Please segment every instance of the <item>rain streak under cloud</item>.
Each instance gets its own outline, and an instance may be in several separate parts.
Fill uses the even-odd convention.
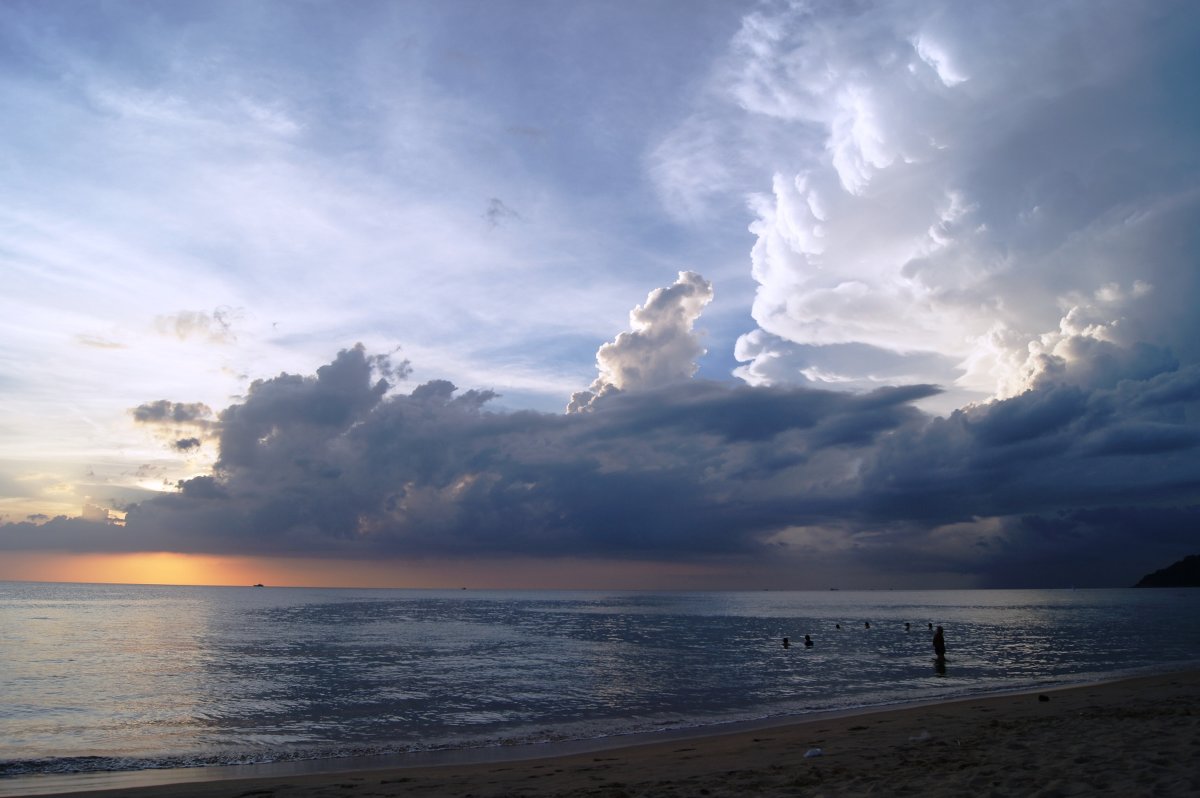
[[[595,377],[566,365],[534,392],[575,381],[554,410],[531,400],[523,409],[491,378],[555,338],[598,295],[549,279],[543,296],[537,270],[514,271],[529,309],[556,303],[550,327],[511,329],[520,359],[495,347],[492,366],[471,367],[484,353],[386,345],[361,330],[320,368],[257,371],[234,400],[151,392],[121,408],[128,424],[151,433],[165,454],[201,463],[170,492],[131,493],[111,506],[127,511],[123,526],[92,517],[19,520],[0,527],[0,547],[12,551],[150,551],[360,560],[563,559],[697,564],[759,584],[824,588],[830,580],[872,586],[1120,584],[1191,551],[1200,514],[1200,332],[1197,328],[1200,178],[1196,40],[1200,17],[1188,4],[1061,3],[989,5],[909,3],[751,5],[735,20],[703,70],[690,74],[670,124],[648,131],[629,160],[644,169],[646,214],[678,232],[637,242],[675,265],[638,282],[615,272],[612,283],[650,292],[595,351]],[[544,234],[548,211],[488,192],[475,211],[480,236],[515,254]],[[249,328],[240,302],[211,313],[161,311],[151,323],[163,337],[236,350]],[[742,276],[670,241],[699,240],[743,232]],[[505,281],[478,249],[479,269],[448,275],[454,286]],[[458,296],[485,324],[489,306],[464,288]],[[582,210],[565,201],[553,213],[564,219]],[[547,129],[533,126],[521,138],[539,142]]]

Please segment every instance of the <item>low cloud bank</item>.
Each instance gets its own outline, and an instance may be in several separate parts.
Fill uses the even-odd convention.
[[[285,374],[255,383],[244,401],[225,408],[211,424],[221,451],[212,474],[181,483],[179,490],[129,507],[124,526],[65,519],[5,526],[0,540],[7,549],[158,550],[233,554],[468,558],[561,556],[676,561],[711,560],[780,569],[790,562],[869,569],[883,579],[908,572],[955,574],[976,584],[1057,584],[1078,569],[1079,578],[1116,583],[1191,546],[1200,512],[1200,369],[1176,367],[1171,359],[1107,358],[1083,380],[1068,381],[1065,369],[1018,396],[934,418],[911,406],[939,390],[927,385],[888,387],[857,395],[803,387],[758,387],[694,380],[608,395],[588,413],[491,412],[493,394],[433,380],[401,394],[381,374],[390,364],[359,346],[341,352],[313,377]],[[174,424],[201,416],[190,404],[152,404],[146,413]]]

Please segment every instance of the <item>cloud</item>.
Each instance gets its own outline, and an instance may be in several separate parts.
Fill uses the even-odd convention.
[[[154,325],[159,334],[176,337],[180,341],[195,339],[218,344],[227,344],[236,341],[236,335],[233,329],[234,323],[244,317],[243,311],[236,308],[222,307],[216,309],[211,313],[192,311],[181,311],[172,315],[160,315],[155,318]]]
[[[200,402],[181,403],[163,399],[138,405],[129,411],[135,423],[148,427],[156,438],[173,451],[186,454],[195,452],[200,449],[204,440],[213,438],[218,424],[212,410],[207,404]]]
[[[464,16],[451,5],[430,12],[362,5],[349,14],[318,6],[278,18],[270,2],[248,14],[213,5],[186,22],[173,15],[150,18],[119,7],[90,7],[82,17],[46,6],[24,8],[6,17],[0,102],[4,116],[39,121],[0,143],[0,158],[24,165],[0,201],[10,279],[3,306],[13,325],[46,332],[12,339],[33,388],[61,391],[64,371],[92,395],[110,420],[143,398],[152,384],[217,405],[246,387],[231,375],[311,371],[337,342],[363,340],[380,352],[400,340],[420,356],[429,376],[502,387],[511,401],[553,408],[585,370],[574,337],[592,347],[628,308],[642,241],[629,242],[630,219],[642,226],[653,203],[629,188],[639,180],[636,149],[609,153],[607,136],[574,135],[591,124],[563,104],[594,113],[598,99],[627,97],[626,87],[610,74],[586,98],[559,76],[546,87],[548,47],[577,56],[579,51],[560,36],[570,12],[510,28],[538,57],[517,63],[506,57],[514,39],[494,33],[516,19],[498,8]],[[469,81],[440,55],[450,43],[480,58],[482,79]],[[30,421],[61,433],[79,419],[65,412]],[[570,25],[589,50],[610,63],[612,48]],[[579,165],[587,163],[589,192],[580,192]],[[65,354],[57,341],[71,338],[85,345]],[[663,23],[677,41],[692,46],[676,24]],[[131,396],[106,382],[116,371]],[[647,35],[646,61],[662,51]],[[272,47],[248,46],[265,34]],[[501,344],[513,355],[499,363]]]
[[[494,228],[507,221],[512,220],[521,221],[522,218],[520,214],[505,204],[502,200],[493,197],[489,201],[488,206],[483,215],[490,228]]]
[[[100,336],[85,334],[80,334],[76,336],[76,341],[83,346],[98,349],[122,349],[126,345],[112,341]]]
[[[1178,76],[1200,66],[1194,45],[1200,18],[1191,4],[1171,2],[1156,6],[1062,2],[1002,5],[877,2],[866,4],[776,5],[748,14],[693,113],[664,138],[654,174],[673,206],[698,207],[711,199],[691,177],[714,175],[721,192],[747,195],[752,221],[755,329],[738,342],[739,376],[758,385],[793,382],[866,391],[883,381],[937,382],[947,387],[957,404],[1020,394],[1047,368],[1071,368],[1085,346],[1142,341],[1196,363],[1200,321],[1185,310],[1200,291],[1194,260],[1200,172],[1194,157],[1195,117],[1183,107],[1195,93]],[[750,161],[768,173],[758,177],[740,166]]]
[[[806,383],[845,390],[870,390],[881,386],[919,382],[922,377],[937,376],[939,383],[952,382],[957,373],[954,360],[934,352],[895,352],[886,348],[853,342],[824,345],[795,344],[759,329],[739,337],[735,351],[736,359],[743,362],[733,373],[751,385]]]
[[[870,574],[879,583],[1011,584],[1069,578],[1078,584],[1123,582],[1192,544],[1184,520],[1195,516],[1200,488],[1200,368],[1170,366],[1149,376],[1130,358],[1126,372],[1094,385],[1047,378],[1020,395],[933,418],[912,406],[939,390],[926,384],[850,393],[799,386],[749,386],[695,379],[610,393],[588,413],[497,412],[489,409],[496,395],[434,380],[399,394],[374,366],[379,361],[355,346],[309,377],[285,374],[255,382],[244,400],[221,411],[216,422],[221,452],[211,473],[182,482],[178,491],[129,506],[124,527],[63,520],[0,527],[0,546],[7,548],[73,548],[369,558],[443,558],[562,557],[708,563],[748,570]],[[1127,526],[1105,520],[1109,512],[1140,523]],[[171,416],[177,409],[153,403],[155,416]]]
[[[159,400],[137,406],[131,412],[135,421],[139,423],[152,424],[201,424],[212,417],[212,409],[202,403],[180,403],[167,400]]]
[[[3,102],[13,118],[41,120],[5,140],[12,162],[26,164],[3,211],[14,269],[9,325],[71,330],[69,353],[44,344],[63,335],[22,336],[21,416],[43,425],[49,397],[73,399],[48,428],[13,421],[10,432],[43,447],[115,434],[112,420],[153,432],[189,469],[154,471],[157,482],[187,474],[176,491],[130,505],[125,526],[63,518],[0,527],[0,547],[418,558],[583,557],[705,564],[940,584],[1061,583],[1072,571],[1117,582],[1177,558],[1196,510],[1200,340],[1195,85],[1200,17],[1189,3],[999,4],[916,2],[756,6],[733,37],[692,33],[722,29],[736,8],[679,21],[652,8],[655,27],[607,24],[637,39],[639,60],[613,59],[609,40],[512,22],[511,14],[471,16],[480,63],[497,56],[495,27],[622,68],[584,96],[578,84],[532,60],[525,71],[447,72],[428,27],[366,7],[332,27],[289,16],[276,50],[227,48],[237,28],[206,17],[186,27],[106,9],[86,18],[101,39],[79,39],[40,10],[16,16]],[[749,209],[754,316],[737,345],[739,384],[695,379],[705,340],[696,328],[714,287],[692,271],[650,294],[623,332],[596,352],[596,378],[565,414],[503,411],[494,390],[458,390],[450,380],[560,398],[591,379],[577,368],[617,325],[649,252],[701,252],[718,262]],[[408,363],[355,346],[317,369],[331,340],[363,340],[384,353],[399,339],[430,371],[407,393]],[[652,208],[630,163],[647,168],[668,214],[691,224],[690,244]],[[665,41],[691,66],[686,77],[657,73]],[[729,42],[716,64],[700,63],[718,37]],[[102,416],[96,385],[121,393]],[[503,225],[514,205],[538,223]],[[628,102],[631,75],[653,90]],[[98,54],[91,44],[116,36],[123,46]],[[406,48],[393,47],[399,29],[414,28]],[[314,30],[337,35],[312,48]]]
[[[92,522],[107,523],[110,517],[109,512],[106,508],[101,507],[91,504],[85,504],[82,510],[81,519],[86,522]]]
[[[220,413],[220,454],[213,474],[184,482],[178,493],[131,507],[122,535],[194,549],[257,552],[305,551],[350,556],[401,555],[433,556],[558,555],[674,558],[685,548],[701,556],[753,552],[760,538],[791,516],[773,484],[790,457],[806,469],[841,460],[840,450],[862,447],[919,414],[906,404],[928,389],[895,390],[858,397],[794,389],[755,389],[705,382],[613,394],[597,412],[562,416],[530,412],[490,413],[485,408],[495,395],[479,391],[460,392],[444,380],[422,384],[409,393],[386,396],[387,383],[374,379],[363,349],[345,350],[313,379],[286,374],[256,383],[245,401]],[[785,439],[791,443],[786,457],[775,450]]]
[[[694,272],[683,271],[673,285],[650,292],[644,305],[636,306],[629,314],[630,329],[599,348],[596,358],[599,374],[587,391],[575,392],[568,407],[568,412],[579,412],[591,408],[599,398],[617,391],[637,391],[690,379],[697,371],[696,359],[706,353],[693,327],[704,308],[713,300],[712,284]]]

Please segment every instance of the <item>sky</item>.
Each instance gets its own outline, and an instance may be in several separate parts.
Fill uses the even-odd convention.
[[[1006,2],[455,2],[8,2],[0,4],[0,562],[0,578],[222,584],[763,589],[1123,586],[1198,549],[1200,501],[1200,7],[1184,0]]]

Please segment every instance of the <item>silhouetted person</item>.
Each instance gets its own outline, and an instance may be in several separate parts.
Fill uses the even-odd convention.
[[[936,661],[939,663],[945,663],[945,649],[944,632],[942,626],[938,626],[934,635],[932,643],[935,654]]]
[[[931,623],[928,624],[928,628],[931,632],[933,629],[933,624]]]
[[[865,630],[866,629],[870,629],[870,622],[868,621],[864,623]]]
[[[911,626],[910,622],[905,622],[905,632],[910,631]]]
[[[810,635],[806,634],[804,639],[804,643],[806,647],[813,647],[813,642],[811,639]]]
[[[790,642],[788,637],[784,637],[782,641],[782,647],[786,648],[790,648]]]
[[[836,629],[841,630],[841,628],[842,628],[840,623],[837,623],[836,625]]]

